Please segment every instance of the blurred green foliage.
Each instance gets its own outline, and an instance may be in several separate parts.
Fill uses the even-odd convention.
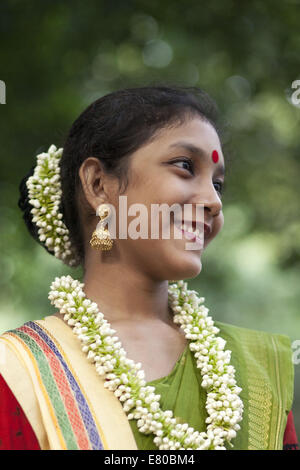
[[[300,338],[300,219],[299,185],[300,171],[300,107],[291,103],[292,82],[300,77],[300,0],[286,0],[241,2],[230,0],[204,2],[200,0],[150,0],[92,0],[85,2],[9,0],[1,2],[0,9],[0,79],[6,83],[6,105],[0,105],[1,132],[0,211],[1,240],[0,275],[0,333],[31,319],[40,318],[55,311],[46,298],[53,278],[67,273],[79,278],[82,271],[69,269],[47,253],[28,234],[17,206],[19,181],[34,163],[34,156],[52,144],[61,146],[71,123],[90,102],[111,91],[125,87],[160,82],[202,87],[215,98],[227,128],[224,145],[227,162],[226,190],[223,198],[225,223],[222,233],[208,248],[203,257],[203,270],[199,278],[189,281],[189,285],[206,297],[206,303],[215,319],[250,328],[285,334],[293,341]],[[294,411],[297,431],[300,436],[300,364],[295,366],[295,392]]]

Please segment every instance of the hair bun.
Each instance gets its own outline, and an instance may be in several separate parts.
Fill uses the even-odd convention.
[[[29,232],[36,242],[37,242],[47,250],[47,252],[53,255],[53,253],[49,251],[47,247],[40,241],[38,233],[38,228],[36,224],[32,221],[33,215],[31,211],[33,207],[29,202],[28,189],[26,183],[29,177],[33,175],[34,173],[35,166],[32,166],[28,172],[22,179],[19,186],[19,190],[20,196],[18,200],[18,206],[23,213],[23,219]]]

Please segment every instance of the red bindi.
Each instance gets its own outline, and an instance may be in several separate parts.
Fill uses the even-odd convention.
[[[219,159],[219,156],[217,151],[215,149],[212,153],[212,159],[214,163],[217,163]]]

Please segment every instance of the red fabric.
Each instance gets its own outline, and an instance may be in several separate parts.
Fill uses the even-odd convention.
[[[18,402],[8,386],[2,376],[0,374],[0,450],[40,450],[39,444],[31,426]],[[283,450],[299,450],[299,448],[292,411],[290,411],[288,418],[283,441]]]
[[[31,426],[18,402],[5,381],[0,374],[0,450],[40,450],[39,444]]]
[[[286,450],[299,450],[299,446],[295,428],[293,415],[291,410],[288,416],[287,423],[284,435],[283,444],[283,449]]]

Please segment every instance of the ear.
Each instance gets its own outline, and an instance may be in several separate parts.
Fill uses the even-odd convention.
[[[87,202],[94,210],[96,212],[97,207],[101,204],[107,201],[107,195],[105,192],[105,188],[106,176],[103,167],[101,163],[97,158],[93,157],[88,157],[82,164],[79,170],[79,175],[81,182],[83,193]]]

